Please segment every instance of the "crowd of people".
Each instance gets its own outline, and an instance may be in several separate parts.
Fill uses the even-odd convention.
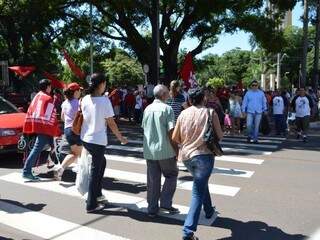
[[[287,119],[291,119],[296,125],[297,136],[307,142],[307,134],[310,117],[316,117],[319,97],[311,91],[307,95],[304,88],[299,88],[293,97],[286,91],[265,92],[259,89],[258,81],[252,81],[248,90],[236,88],[204,88],[198,87],[187,91],[179,81],[171,81],[169,88],[160,84],[152,88],[152,94],[141,89],[127,88],[115,88],[106,92],[106,77],[102,74],[96,73],[91,76],[89,89],[83,95],[81,86],[76,83],[69,84],[64,91],[64,101],[57,104],[58,97],[51,96],[52,89],[50,80],[44,79],[40,81],[39,86],[40,91],[35,95],[28,109],[24,127],[24,134],[33,134],[37,136],[33,148],[25,160],[22,177],[27,181],[39,181],[39,178],[32,173],[32,169],[45,145],[52,144],[53,138],[61,134],[58,123],[57,114],[57,107],[61,107],[61,118],[64,123],[64,134],[67,142],[70,147],[70,151],[54,171],[54,177],[60,181],[65,169],[71,164],[77,161],[84,148],[92,157],[86,204],[86,212],[90,213],[102,210],[107,203],[107,196],[102,195],[102,182],[106,165],[105,148],[108,144],[107,135],[107,126],[122,144],[128,144],[128,139],[122,135],[116,123],[123,117],[142,126],[144,134],[143,143],[143,154],[147,164],[147,188],[148,216],[152,218],[156,217],[160,210],[173,214],[179,213],[179,209],[173,207],[173,197],[176,189],[178,173],[177,160],[182,161],[193,177],[193,186],[190,207],[183,228],[183,239],[199,239],[193,234],[196,231],[202,205],[207,219],[211,219],[215,211],[215,207],[211,200],[208,185],[217,152],[210,150],[204,137],[210,122],[217,141],[221,140],[224,134],[241,134],[246,127],[248,143],[259,143],[259,132],[261,119],[273,116],[276,135],[287,135]],[[74,125],[77,117],[81,118],[81,133],[75,132]],[[161,190],[161,179],[162,174],[165,180]]]

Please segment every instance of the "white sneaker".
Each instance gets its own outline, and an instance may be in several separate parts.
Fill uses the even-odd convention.
[[[63,173],[64,173],[64,169],[61,167],[58,169],[53,171],[54,173],[54,177],[57,181],[61,181]]]
[[[97,198],[97,202],[101,203],[108,204],[108,201],[104,195],[101,196]]]

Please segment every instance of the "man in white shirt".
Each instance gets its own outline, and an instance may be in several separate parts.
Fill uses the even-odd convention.
[[[298,95],[294,97],[291,104],[293,109],[296,113],[296,125],[298,134],[296,138],[300,138],[302,136],[303,141],[307,143],[307,131],[309,127],[309,123],[311,112],[312,107],[313,109],[313,104],[312,100],[310,96],[306,95],[306,92],[304,88],[300,88],[298,92]]]
[[[272,98],[273,116],[275,124],[276,134],[278,135],[282,134],[285,135],[286,126],[285,119],[285,110],[286,112],[285,100],[281,95],[279,91],[277,90],[273,99]]]

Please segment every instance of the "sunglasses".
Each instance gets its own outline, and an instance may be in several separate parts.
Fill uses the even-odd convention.
[[[254,87],[257,87],[259,85],[256,84],[254,84],[250,86]]]

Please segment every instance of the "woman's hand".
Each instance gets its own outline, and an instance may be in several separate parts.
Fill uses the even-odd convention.
[[[128,139],[125,137],[121,136],[121,138],[119,139],[121,143],[121,145],[125,145],[128,144]]]

